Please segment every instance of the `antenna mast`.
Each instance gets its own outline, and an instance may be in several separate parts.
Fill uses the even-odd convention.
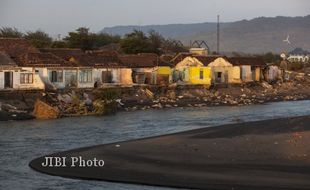
[[[217,54],[219,54],[220,50],[220,15],[217,15]]]

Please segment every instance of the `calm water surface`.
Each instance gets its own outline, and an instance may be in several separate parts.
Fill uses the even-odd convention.
[[[136,190],[140,189],[151,190],[158,189],[160,190],[169,189],[157,187],[104,182],[102,181],[92,181],[68,179],[59,177],[42,174],[34,171],[28,167],[28,163],[34,158],[60,151],[82,147],[140,138],[161,135],[194,129],[230,123],[259,120],[292,116],[310,115],[310,101],[299,101],[295,102],[284,102],[272,103],[264,105],[258,105],[235,107],[215,107],[156,110],[129,112],[122,112],[114,116],[100,117],[66,118],[57,120],[45,121],[22,121],[0,122],[0,189],[69,189],[80,190],[89,189],[93,190],[102,189],[123,190],[132,189]]]

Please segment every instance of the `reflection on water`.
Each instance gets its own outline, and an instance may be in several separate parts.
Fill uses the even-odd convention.
[[[128,189],[169,189],[165,188],[123,184],[98,181],[92,181],[68,179],[42,174],[34,171],[28,167],[28,163],[34,158],[55,152],[82,147],[153,136],[212,126],[227,123],[258,120],[291,116],[310,115],[310,101],[300,101],[296,102],[286,102],[272,103],[264,105],[257,105],[237,107],[215,107],[154,110],[118,113],[116,116],[100,117],[66,118],[58,120],[42,121],[0,122],[0,189],[82,189],[113,189],[117,190]]]

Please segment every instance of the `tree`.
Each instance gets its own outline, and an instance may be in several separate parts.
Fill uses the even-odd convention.
[[[8,27],[4,27],[0,29],[0,37],[11,38],[21,38],[25,35],[17,29],[15,28]]]
[[[149,50],[150,48],[150,51],[154,53],[161,54],[162,52],[163,45],[165,41],[165,38],[161,35],[153,30],[152,30],[147,34],[149,34],[148,38],[150,45]]]
[[[33,46],[35,46],[37,48],[46,48],[51,46],[52,44],[52,38],[46,33],[42,31],[38,30],[34,32],[29,31],[25,36],[25,39],[29,40]]]
[[[275,54],[271,53],[273,52],[269,52],[267,53],[262,55],[263,60],[267,63],[276,63],[280,61],[281,59],[279,55]]]
[[[149,40],[147,36],[141,31],[134,30],[132,33],[128,34],[126,34],[124,38],[120,41],[121,47],[124,53],[132,54],[143,53],[148,53],[152,52],[150,47],[151,45]]]
[[[83,50],[89,50],[93,49],[94,40],[92,36],[91,36],[89,32],[89,28],[81,27],[74,32],[69,32],[69,36],[65,37],[64,40],[68,45],[71,48],[80,48]]]
[[[119,43],[121,39],[120,36],[116,35],[112,35],[104,33],[99,33],[97,34],[93,33],[91,34],[91,38],[93,41],[93,48],[96,49],[97,49],[103,46],[113,43]]]
[[[54,48],[67,48],[68,46],[68,44],[64,41],[53,41],[51,47]]]

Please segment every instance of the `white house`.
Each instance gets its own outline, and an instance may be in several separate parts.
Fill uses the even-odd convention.
[[[33,69],[31,68],[26,68],[18,67],[14,61],[4,52],[0,52],[0,90],[7,90],[11,89],[18,90],[27,90],[40,89],[44,89],[44,84],[40,77],[39,78],[39,74],[35,73]]]
[[[287,59],[288,61],[292,63],[293,62],[295,62],[308,63],[310,59],[309,60],[309,55],[292,55],[294,54],[290,55],[289,56]]]

